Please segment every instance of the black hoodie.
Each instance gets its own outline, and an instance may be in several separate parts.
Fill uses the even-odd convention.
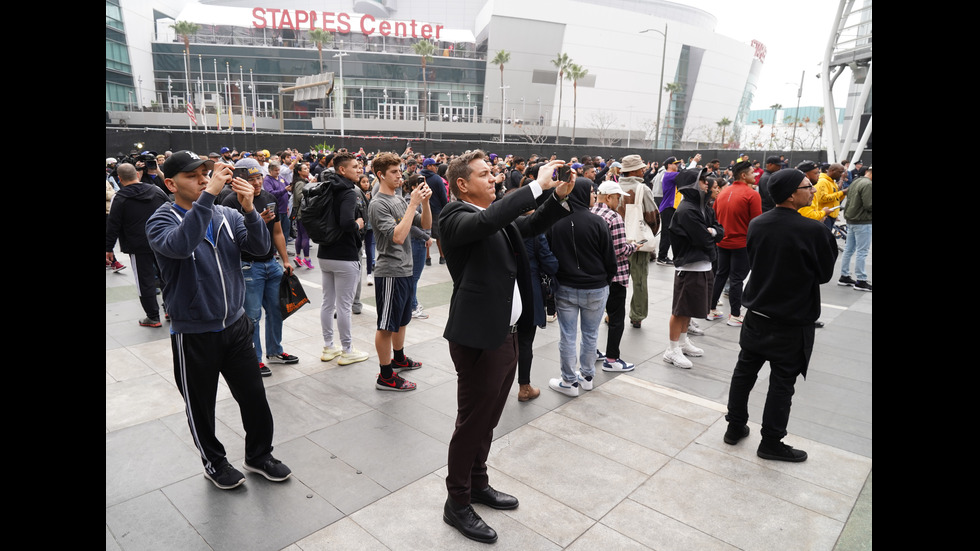
[[[724,228],[717,222],[713,210],[707,206],[706,192],[702,191],[698,183],[702,169],[681,170],[675,181],[678,192],[684,197],[674,213],[669,227],[671,246],[674,250],[674,266],[682,266],[701,261],[713,261],[716,257],[716,243],[720,242],[724,235]],[[715,236],[708,231],[709,227],[715,229]]]
[[[146,222],[159,206],[167,202],[167,197],[156,185],[140,182],[125,186],[114,196],[107,221],[106,234],[106,252],[112,251],[118,238],[122,252],[136,254],[153,254],[148,242],[146,232]]]
[[[578,289],[598,289],[609,285],[616,272],[616,263],[611,235],[607,224],[603,218],[589,211],[590,201],[593,187],[589,179],[580,179],[568,196],[568,202],[572,209],[572,213],[552,226],[548,235],[551,248],[559,263],[557,278],[560,285]]]

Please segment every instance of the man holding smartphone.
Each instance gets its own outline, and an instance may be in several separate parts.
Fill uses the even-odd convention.
[[[298,357],[285,353],[281,345],[283,320],[279,305],[279,288],[284,269],[289,274],[292,270],[289,260],[275,197],[263,188],[263,176],[257,161],[247,158],[236,163],[235,176],[245,180],[254,188],[252,203],[269,230],[271,241],[269,248],[261,254],[254,255],[242,250],[241,270],[245,280],[245,313],[253,323],[253,344],[262,377],[272,376],[272,372],[263,361],[259,326],[263,308],[266,313],[265,328],[266,362],[280,364],[294,364],[298,362]],[[242,205],[235,193],[224,198],[223,205],[242,212]],[[274,259],[277,251],[282,265]]]

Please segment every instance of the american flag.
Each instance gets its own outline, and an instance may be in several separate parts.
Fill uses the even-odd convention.
[[[188,102],[187,105],[187,114],[189,117],[193,125],[197,125],[197,119],[196,121],[195,111],[192,103]]]

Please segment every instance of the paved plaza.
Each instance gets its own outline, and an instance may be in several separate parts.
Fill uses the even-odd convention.
[[[769,368],[764,368],[750,400],[750,436],[734,447],[722,443],[728,388],[738,351],[739,328],[701,320],[706,335],[691,339],[706,352],[689,371],[664,364],[673,268],[650,265],[650,316],[639,330],[627,326],[622,345],[624,358],[637,364],[634,372],[615,375],[597,371],[595,390],[570,399],[547,388],[548,379],[559,375],[557,322],[537,332],[531,379],[542,395],[532,402],[518,403],[516,381],[496,434],[489,461],[491,485],[520,499],[519,509],[499,512],[477,504],[474,509],[499,533],[498,550],[799,550],[872,549],[872,293],[836,286],[836,277],[822,288],[822,316],[807,380],[798,380],[786,443],[808,451],[809,460],[798,464],[767,461],[755,457]],[[424,270],[417,295],[430,317],[409,324],[406,351],[424,367],[405,374],[419,389],[408,393],[376,391],[374,287],[363,286],[364,312],[354,317],[355,348],[372,353],[368,361],[347,366],[321,361],[320,271],[297,270],[313,302],[285,321],[283,347],[301,360],[293,366],[271,366],[274,376],[264,379],[276,426],[274,452],[295,474],[286,483],[274,483],[252,473],[238,490],[220,491],[206,478],[187,426],[183,402],[175,386],[168,330],[137,326],[143,315],[130,269],[106,277],[106,550],[455,550],[489,548],[466,539],[442,521],[448,444],[454,428],[456,376],[443,335],[453,285],[433,246],[433,265]],[[223,381],[219,384],[216,431],[234,465],[241,469],[245,440],[237,405]],[[598,341],[605,345],[605,326]]]

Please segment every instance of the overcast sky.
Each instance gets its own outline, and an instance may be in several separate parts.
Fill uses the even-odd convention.
[[[758,89],[751,109],[765,109],[777,102],[786,108],[795,106],[802,71],[806,71],[801,106],[823,106],[821,83],[815,76],[822,70],[820,66],[839,4],[838,0],[787,1],[783,0],[748,0],[741,2],[726,0],[672,0],[680,3],[697,7],[715,15],[718,20],[717,33],[748,43],[754,39],[766,45],[767,53]],[[842,108],[846,99],[849,74],[845,74],[837,81],[834,91],[836,107]]]

